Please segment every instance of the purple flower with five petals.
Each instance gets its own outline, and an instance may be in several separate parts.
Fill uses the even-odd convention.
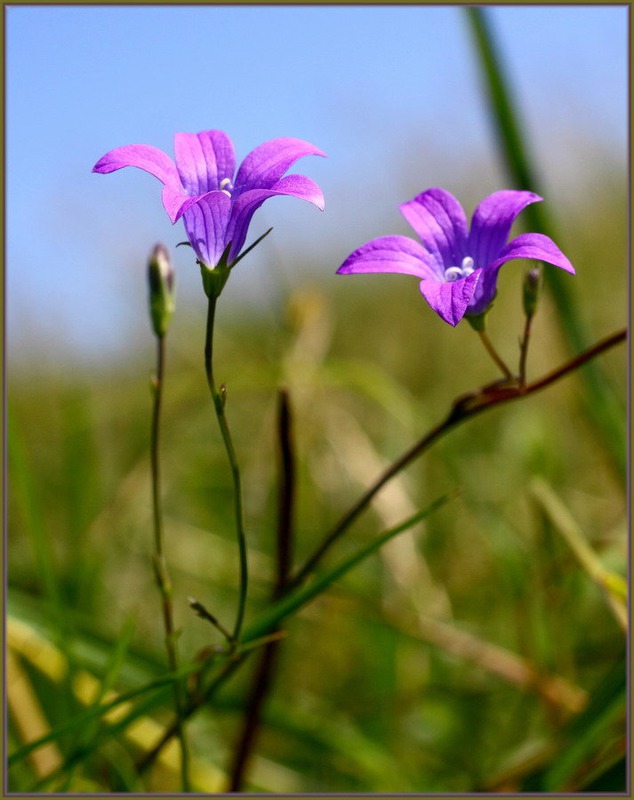
[[[574,274],[574,267],[549,237],[536,233],[522,234],[506,243],[514,219],[529,204],[543,199],[529,191],[502,190],[487,197],[476,207],[469,231],[464,210],[455,197],[443,189],[431,188],[400,207],[402,214],[421,239],[422,244],[408,237],[395,235],[375,239],[353,252],[338,270],[339,274],[383,272],[413,275],[420,279],[420,290],[430,306],[444,320],[454,326],[465,316],[477,317],[487,311],[495,296],[499,268],[508,261],[519,258],[544,261]]]
[[[130,145],[117,148],[104,155],[93,168],[93,172],[106,174],[128,166],[138,167],[158,178],[163,185],[162,201],[172,223],[183,217],[188,238],[200,262],[209,269],[216,268],[227,248],[226,261],[229,265],[236,260],[245,242],[249,224],[254,213],[268,197],[287,195],[306,200],[323,210],[324,200],[322,192],[315,182],[303,175],[283,175],[299,158],[309,155],[325,156],[323,152],[308,142],[294,138],[279,138],[264,143],[248,154],[236,172],[236,159],[233,145],[229,137],[221,131],[211,130],[196,134],[176,133],[174,139],[175,161],[159,149],[150,145]]]

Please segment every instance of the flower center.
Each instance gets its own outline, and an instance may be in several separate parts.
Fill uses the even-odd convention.
[[[229,197],[231,197],[231,192],[234,188],[230,178],[225,178],[220,182],[219,186],[219,190],[226,194]]]
[[[470,255],[463,258],[461,266],[450,266],[445,270],[444,277],[446,282],[453,282],[466,277],[472,273],[475,269],[474,260]]]

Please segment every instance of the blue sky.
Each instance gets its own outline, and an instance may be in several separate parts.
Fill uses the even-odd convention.
[[[106,177],[91,174],[92,165],[107,151],[122,144],[148,143],[172,153],[173,132],[220,128],[232,136],[239,159],[261,142],[281,135],[310,140],[328,154],[328,159],[306,158],[294,170],[315,178],[326,194],[326,212],[288,198],[270,201],[254,216],[251,239],[273,224],[274,232],[249,260],[279,260],[288,271],[302,250],[324,249],[323,277],[331,275],[346,255],[370,237],[402,231],[397,205],[431,185],[442,185],[457,194],[483,174],[482,194],[503,187],[465,12],[459,6],[13,6],[6,9],[7,73],[7,291],[9,346],[15,353],[27,341],[53,356],[66,350],[79,360],[119,354],[146,329],[144,258],[157,239],[172,247],[184,238],[180,222],[173,230],[160,204],[160,185],[152,177],[131,168]],[[492,6],[488,11],[518,99],[530,144],[554,196],[562,192],[588,159],[609,157],[624,167],[627,139],[627,8],[623,6],[549,6]],[[235,277],[226,291],[256,297],[266,293],[260,265],[252,263],[250,277]],[[199,277],[187,248],[180,248],[176,260],[184,298],[198,290]],[[585,146],[580,162],[571,141]]]

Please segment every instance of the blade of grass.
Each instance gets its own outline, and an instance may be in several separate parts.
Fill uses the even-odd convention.
[[[102,706],[106,697],[113,689],[114,684],[118,677],[129,647],[134,628],[134,621],[130,618],[126,623],[112,653],[110,661],[106,668],[105,674],[98,687],[93,701],[87,709],[97,709]],[[84,748],[88,747],[98,730],[98,718],[88,724],[82,732],[78,742]]]
[[[491,113],[501,152],[507,171],[517,188],[539,192],[539,180],[535,167],[531,162],[522,132],[519,113],[513,101],[511,87],[503,68],[503,62],[492,32],[487,10],[477,6],[466,6],[465,10],[470,26],[487,89]],[[626,415],[613,387],[598,364],[591,364],[583,374],[585,391],[582,395],[585,412],[600,433],[618,476],[624,480],[627,474],[626,431]],[[574,285],[558,270],[545,270],[545,280],[554,299],[562,333],[570,352],[583,351],[590,339],[574,296]],[[553,221],[542,203],[533,203],[524,210],[525,218],[532,229],[558,240]]]
[[[78,730],[84,725],[90,723],[116,711],[121,706],[149,693],[153,694],[150,705],[145,704],[142,708],[136,707],[124,718],[123,723],[112,724],[108,732],[109,734],[124,730],[127,724],[156,704],[156,698],[163,698],[167,695],[167,691],[176,678],[183,678],[199,669],[199,665],[188,665],[181,668],[178,673],[165,675],[143,686],[125,692],[108,702],[101,705],[96,705],[78,714],[40,738],[24,745],[8,757],[8,765],[11,766],[24,758],[35,750],[68,734]]]
[[[615,691],[607,702],[600,706],[593,702],[588,710],[568,732],[568,746],[560,752],[544,776],[544,791],[549,792],[579,790],[573,783],[578,771],[583,771],[592,761],[611,738],[622,738],[625,734],[626,702],[626,694],[624,686],[620,691]],[[625,667],[622,663],[620,672],[625,677]]]
[[[110,656],[110,660],[106,668],[106,673],[101,681],[85,671],[78,671],[73,682],[74,694],[86,703],[88,708],[99,707],[117,678],[127,653],[134,627],[133,619],[128,619],[120,635]],[[93,751],[97,750],[97,744],[91,751],[91,745],[97,736],[100,722],[96,719],[76,731],[70,749],[81,749],[88,759]],[[81,765],[77,762],[71,766],[66,775],[64,783],[58,791],[69,792],[77,777],[76,770]],[[92,697],[92,702],[86,702]]]
[[[542,479],[533,479],[530,488],[530,493],[549,518],[555,531],[565,540],[580,564],[591,580],[603,591],[609,606],[621,628],[626,632],[628,627],[627,586],[625,579],[605,568],[598,556],[590,546],[572,515],[554,491]]]
[[[7,698],[9,711],[19,737],[22,741],[45,736],[49,726],[45,715],[38,701],[37,695],[30,681],[17,656],[9,650],[6,657],[8,685]],[[62,760],[60,750],[56,743],[50,741],[46,746],[30,752],[31,766],[36,776],[41,779],[58,768]]]

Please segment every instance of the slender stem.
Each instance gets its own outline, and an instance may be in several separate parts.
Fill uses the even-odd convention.
[[[485,348],[495,363],[500,368],[504,375],[505,379],[512,380],[513,376],[511,372],[497,352],[485,331],[478,331],[481,340]]]
[[[335,526],[296,576],[287,583],[286,594],[304,581],[310,574],[329,548],[370,503],[374,497],[387,482],[419,456],[434,442],[462,422],[483,411],[541,390],[583,366],[599,355],[626,340],[627,330],[621,330],[601,341],[537,381],[524,386],[493,385],[476,392],[462,396],[455,401],[447,417],[418,441],[388,468],[362,496]],[[187,719],[213,696],[215,692],[245,660],[248,653],[242,652],[227,664],[219,676],[195,697],[190,699],[183,716]],[[148,767],[177,732],[175,722],[165,732],[157,743],[136,765],[141,772]]]
[[[276,563],[277,573],[272,595],[272,603],[284,595],[291,567],[293,536],[293,517],[295,493],[295,456],[292,429],[291,411],[288,393],[280,389],[278,411],[278,435],[280,482],[278,505],[277,551]],[[251,690],[247,703],[243,725],[234,752],[234,759],[230,774],[229,792],[240,792],[242,788],[250,757],[254,747],[261,718],[262,707],[272,686],[281,640],[277,639],[265,645],[255,673]]]
[[[154,401],[153,406],[151,436],[151,472],[153,511],[154,535],[155,555],[157,560],[164,558],[164,533],[160,489],[160,425],[164,376],[165,354],[164,337],[157,335],[157,354],[156,371],[152,384]],[[164,605],[168,610],[165,618],[171,621],[171,613],[169,598],[170,587],[164,583],[160,587],[164,597],[168,600]],[[164,570],[162,577],[166,582],[167,576]],[[167,623],[171,630],[171,622]]]
[[[232,637],[234,641],[238,641],[242,626],[245,610],[248,582],[248,571],[246,537],[244,532],[242,502],[241,477],[236,454],[224,410],[225,403],[224,386],[218,391],[215,383],[213,371],[213,341],[215,310],[217,298],[212,295],[209,299],[204,357],[207,380],[213,400],[216,415],[230,465],[234,488],[234,507],[236,530],[239,550],[240,572],[238,611]]]
[[[156,579],[161,595],[166,649],[170,670],[175,673],[178,669],[178,660],[176,644],[176,635],[173,617],[172,587],[167,568],[164,547],[164,531],[160,489],[160,425],[164,377],[165,355],[164,336],[157,335],[157,357],[156,372],[153,383],[153,406],[151,432],[151,475],[154,529],[154,564]],[[190,791],[189,774],[189,752],[183,724],[184,699],[182,681],[174,680],[174,696],[177,715],[177,730],[181,751],[181,774],[183,791]]]

